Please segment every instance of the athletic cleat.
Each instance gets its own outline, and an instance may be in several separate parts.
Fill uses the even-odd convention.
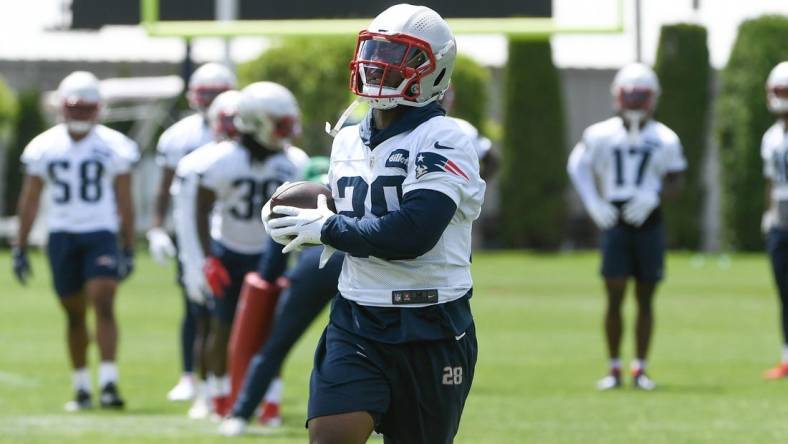
[[[188,412],[188,417],[192,419],[206,419],[210,417],[212,413],[211,402],[206,398],[198,396],[194,401]]]
[[[188,401],[194,399],[196,392],[194,381],[192,375],[183,375],[175,386],[168,392],[167,397],[169,401],[177,402]]]
[[[277,427],[281,427],[283,421],[282,418],[280,408],[280,403],[266,402],[262,405],[262,410],[258,418],[258,423],[264,426],[276,428]]]
[[[120,409],[124,408],[125,404],[124,400],[121,398],[115,383],[110,382],[103,387],[101,391],[100,400],[100,405],[102,408],[113,409]]]
[[[656,389],[656,383],[652,379],[648,377],[644,370],[634,370],[632,376],[633,374],[633,384],[634,388],[647,391],[651,391]]]
[[[609,374],[601,379],[597,383],[597,390],[604,391],[619,388],[621,387],[621,379],[620,370],[613,369]]]
[[[75,398],[65,404],[64,409],[68,412],[73,412],[90,409],[93,407],[92,402],[91,395],[88,391],[80,389],[76,391]]]
[[[219,426],[219,434],[225,436],[231,437],[236,436],[240,436],[245,434],[247,426],[247,421],[242,418],[234,416],[232,416],[223,420]]]
[[[783,378],[788,377],[788,363],[780,363],[775,367],[766,371],[763,376],[766,379],[770,380],[774,380]]]

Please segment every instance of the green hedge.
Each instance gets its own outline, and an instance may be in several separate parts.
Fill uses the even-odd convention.
[[[23,171],[20,161],[20,157],[27,144],[36,136],[45,130],[47,125],[40,108],[40,93],[36,91],[24,91],[19,96],[19,108],[18,117],[16,121],[14,142],[10,145],[10,149],[6,153],[6,163],[7,169],[4,201],[5,205],[5,215],[11,215],[16,213],[16,206],[21,187]]]
[[[459,55],[451,79],[454,92],[454,101],[452,115],[468,121],[483,133],[487,119],[488,87],[490,80],[490,73],[487,69],[468,57]]]
[[[9,156],[9,151],[13,151],[14,141],[13,142],[14,126],[17,118],[18,108],[17,100],[14,93],[0,75],[0,153],[4,153],[6,157],[4,168],[1,172],[5,173],[5,187],[2,187],[3,191],[7,195],[8,178],[14,174],[18,161],[14,162],[8,162]],[[9,207],[7,199],[0,202],[0,208],[3,214],[9,214]]]
[[[501,200],[501,239],[506,247],[528,247],[542,249],[552,249],[558,247],[563,237],[566,208],[565,193],[567,180],[565,170],[566,155],[565,128],[559,74],[552,60],[551,46],[549,40],[537,40],[514,36],[509,39],[509,60],[505,72],[503,158],[500,188]]]
[[[243,86],[253,82],[265,80],[279,83],[290,89],[297,98],[301,107],[303,132],[299,145],[310,154],[326,154],[330,151],[331,139],[324,131],[325,122],[334,123],[345,108],[352,100],[349,88],[349,66],[355,46],[355,39],[351,37],[325,37],[320,39],[294,38],[283,39],[253,60],[238,66],[239,83]]]
[[[761,249],[764,241],[759,229],[764,202],[764,183],[760,153],[760,143],[763,133],[776,119],[767,111],[764,85],[769,72],[778,63],[788,58],[788,16],[763,16],[742,23],[727,65],[720,75],[721,88],[716,108],[717,127],[716,132],[720,149],[723,183],[723,214],[726,242],[731,247],[747,250]]]
[[[688,167],[685,173],[685,186],[680,197],[675,201],[665,204],[669,245],[673,247],[696,249],[700,248],[701,238],[703,202],[702,163],[707,143],[707,126],[710,101],[710,67],[706,28],[691,23],[662,26],[655,66],[663,91],[654,117],[676,132],[681,140],[688,163]]]

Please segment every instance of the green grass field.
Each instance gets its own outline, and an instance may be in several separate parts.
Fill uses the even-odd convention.
[[[788,382],[764,382],[759,374],[778,359],[779,345],[777,303],[764,256],[735,256],[728,261],[674,254],[668,261],[668,280],[658,293],[656,337],[649,370],[659,385],[657,392],[645,393],[626,388],[613,393],[596,393],[594,383],[607,370],[600,323],[604,302],[595,254],[545,255],[509,253],[474,255],[476,289],[473,301],[480,348],[476,377],[457,439],[458,443],[748,443],[785,442],[788,431]],[[72,395],[63,335],[64,321],[49,287],[48,273],[41,257],[34,257],[34,283],[25,289],[11,279],[9,256],[0,257],[0,422],[0,443],[213,443],[226,440],[216,435],[216,423],[187,420],[186,405],[166,402],[165,394],[178,377],[177,329],[181,305],[170,268],[159,268],[141,255],[136,274],[120,291],[117,308],[121,324],[121,387],[130,407],[124,413],[96,412],[66,415],[61,406]],[[306,443],[303,425],[312,352],[326,318],[321,318],[299,343],[287,362],[284,408],[285,427],[269,433],[255,428],[251,437],[240,438],[239,442]],[[631,359],[631,311],[634,304],[628,300],[625,360]]]

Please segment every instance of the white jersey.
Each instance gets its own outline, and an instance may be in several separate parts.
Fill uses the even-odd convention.
[[[765,177],[771,181],[772,185],[772,193],[771,197],[773,202],[780,201],[788,201],[788,129],[782,121],[778,121],[767,130],[762,139],[761,150],[761,154],[764,164],[763,172]]]
[[[678,136],[666,126],[654,120],[649,120],[641,130],[635,143],[629,142],[626,128],[621,117],[614,117],[588,127],[585,131],[582,139],[574,148],[573,156],[578,152],[590,162],[594,173],[601,183],[601,196],[609,202],[620,202],[628,200],[639,190],[646,190],[660,193],[662,186],[662,178],[666,174],[685,170],[687,165]]]
[[[452,117],[450,118],[457,123],[460,128],[472,142],[478,158],[480,160],[484,158],[491,149],[492,143],[490,139],[479,134],[478,129],[469,122],[460,118]]]
[[[98,124],[81,140],[75,141],[71,138],[64,124],[59,124],[40,134],[27,145],[21,157],[28,175],[40,177],[45,183],[44,197],[47,207],[47,225],[50,232],[81,233],[106,230],[117,233],[119,224],[115,192],[115,176],[129,173],[132,167],[139,160],[139,151],[136,143],[121,133]]]
[[[186,117],[177,122],[167,129],[160,137],[157,148],[157,163],[162,167],[175,170],[181,158],[200,147],[214,141],[214,134],[206,120],[201,114],[197,113]]]
[[[403,195],[414,190],[425,189],[439,191],[452,199],[457,206],[456,213],[433,249],[416,259],[391,261],[373,257],[356,257],[346,255],[339,281],[339,290],[342,296],[363,305],[382,306],[393,306],[393,291],[432,290],[438,293],[437,303],[445,303],[463,297],[473,286],[470,269],[472,222],[479,216],[486,184],[479,176],[479,162],[472,142],[451,118],[440,116],[428,120],[412,130],[392,137],[370,150],[359,137],[359,125],[347,127],[339,132],[333,143],[329,176],[332,193],[338,212],[355,218],[379,218],[389,212],[398,210]],[[413,304],[406,307],[419,307],[423,304]]]
[[[219,145],[221,152],[201,174],[200,184],[214,192],[219,215],[217,224],[212,224],[211,237],[232,251],[245,254],[255,254],[263,252],[267,237],[260,215],[263,206],[278,187],[286,181],[292,181],[300,179],[308,161],[307,155],[300,149],[292,146],[268,157],[262,162],[252,160],[248,150],[237,142],[227,141]]]

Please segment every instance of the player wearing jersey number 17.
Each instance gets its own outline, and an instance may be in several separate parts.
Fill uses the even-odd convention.
[[[777,117],[777,121],[771,126],[763,136],[761,150],[764,166],[764,175],[767,180],[765,212],[762,219],[762,230],[767,236],[767,248],[780,301],[783,348],[780,364],[764,373],[766,379],[778,379],[788,376],[788,61],[784,61],[773,68],[766,82],[768,108]]]
[[[610,363],[610,373],[597,383],[600,390],[619,387],[621,383],[620,347],[622,332],[621,307],[629,277],[634,279],[638,307],[635,327],[636,357],[632,365],[633,384],[637,389],[652,390],[656,384],[646,375],[646,362],[653,325],[652,301],[658,282],[663,278],[665,242],[660,206],[661,201],[674,197],[679,192],[686,163],[678,137],[672,130],[651,118],[661,89],[656,76],[649,67],[636,63],[625,66],[616,74],[611,90],[618,115],[588,127],[569,157],[568,171],[574,185],[592,219],[601,230],[602,271],[607,292],[607,309],[604,322]]]
[[[479,162],[472,142],[437,102],[448,88],[456,56],[456,41],[447,23],[431,8],[400,3],[382,12],[359,34],[351,71],[351,90],[372,108],[360,124],[342,128],[342,117],[335,127],[328,179],[338,214],[329,211],[320,199],[317,210],[275,206],[272,211],[283,216],[265,222],[273,239],[285,243],[285,252],[310,244],[323,244],[326,251],[337,250],[346,253],[338,283],[339,295],[333,300],[329,322],[317,347],[311,379],[307,419],[311,443],[364,443],[374,429],[382,433],[386,442],[437,444],[453,442],[473,379],[477,353],[475,330],[470,305],[472,286],[470,267],[472,222],[479,216],[486,183],[479,177]]]
[[[87,348],[90,336],[87,329],[86,310],[91,305],[95,312],[97,340],[101,362],[99,368],[100,406],[107,408],[121,408],[125,404],[118,391],[118,370],[116,364],[116,353],[118,330],[114,314],[114,299],[118,281],[128,276],[133,268],[134,219],[131,192],[131,169],[139,156],[136,144],[123,135],[97,123],[101,104],[98,80],[89,72],[77,71],[64,78],[58,89],[62,122],[34,138],[24,150],[21,160],[26,170],[18,207],[19,226],[14,252],[14,271],[18,279],[24,284],[30,272],[26,254],[29,234],[37,213],[42,192],[47,200],[48,253],[55,289],[67,319],[67,342],[73,373],[74,400],[66,404],[66,409],[72,411],[92,407],[90,374],[87,365]]]

